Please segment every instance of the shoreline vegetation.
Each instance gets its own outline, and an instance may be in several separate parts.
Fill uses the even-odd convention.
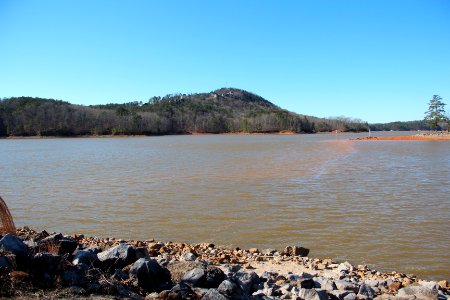
[[[237,132],[260,133],[292,132],[299,133],[310,133],[339,131],[354,132],[368,131],[368,123],[361,120],[344,117],[322,118],[294,113],[279,107],[267,100],[257,95],[244,90],[232,88],[222,88],[208,93],[186,94],[170,94],[163,97],[152,97],[146,102],[136,101],[119,104],[92,105],[88,106],[76,105],[61,100],[27,97],[14,97],[0,99],[0,136],[59,136],[63,137],[93,135],[163,135],[199,133],[233,133]]]
[[[143,241],[88,237],[81,234],[67,235],[37,231],[24,227],[14,233],[0,235],[0,297],[36,298],[143,299],[303,299],[400,299],[448,299],[450,295],[450,285],[446,280],[436,281],[421,280],[415,276],[394,272],[386,273],[371,269],[365,265],[355,266],[347,262],[337,262],[330,259],[315,259],[307,257],[309,250],[299,246],[289,246],[283,249],[231,249],[218,247],[209,243],[195,244],[149,240]]]

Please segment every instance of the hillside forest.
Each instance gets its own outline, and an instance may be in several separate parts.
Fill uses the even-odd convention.
[[[325,119],[293,113],[280,108],[262,97],[243,90],[227,88],[223,88],[209,93],[189,94],[173,94],[162,97],[152,97],[146,102],[137,101],[120,104],[95,105],[91,106],[74,105],[64,101],[59,100],[28,97],[16,97],[0,99],[0,136],[72,136],[95,135],[158,135],[204,133],[272,133],[288,131],[298,133],[307,133],[339,131],[346,132],[368,131],[368,124],[360,120],[342,117]]]

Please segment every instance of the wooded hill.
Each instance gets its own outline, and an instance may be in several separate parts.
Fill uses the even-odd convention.
[[[325,119],[309,116],[296,114],[280,108],[262,97],[243,90],[228,88],[223,88],[209,93],[189,94],[175,94],[162,97],[154,97],[145,102],[131,102],[123,104],[113,104],[89,106],[73,105],[67,102],[59,100],[25,97],[4,98],[0,100],[0,136],[65,136],[122,134],[127,135],[137,134],[150,135],[204,133],[224,133],[237,132],[260,133],[272,133],[286,131],[302,133],[326,132],[335,130],[344,131],[367,131],[368,125],[364,121],[345,118]]]
[[[428,130],[432,130],[426,120],[419,120],[417,121],[400,121],[385,123],[378,123],[370,124],[370,129],[374,131],[409,131]]]

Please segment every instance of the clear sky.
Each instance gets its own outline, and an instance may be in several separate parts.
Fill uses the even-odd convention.
[[[203,0],[119,1],[103,0],[52,1],[0,0],[0,97],[27,96],[54,98],[85,105],[116,102],[147,101],[150,97],[176,93],[208,92],[221,87],[236,87],[256,93],[281,107],[299,113],[321,117],[340,116],[360,118],[371,123],[422,119],[429,99],[435,94],[441,95],[450,111],[450,0],[295,0],[289,1],[235,0],[217,1]]]

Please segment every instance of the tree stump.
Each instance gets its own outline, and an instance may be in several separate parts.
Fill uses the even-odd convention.
[[[14,224],[13,219],[7,206],[3,199],[0,196],[0,218],[1,222],[0,227],[0,234],[11,233],[16,233],[16,229]]]

